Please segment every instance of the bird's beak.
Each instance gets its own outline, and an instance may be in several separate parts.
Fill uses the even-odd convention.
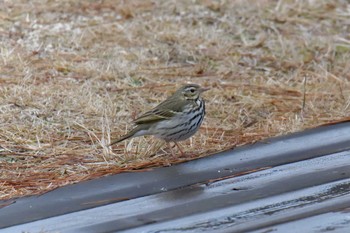
[[[200,88],[200,93],[210,90],[210,88]]]

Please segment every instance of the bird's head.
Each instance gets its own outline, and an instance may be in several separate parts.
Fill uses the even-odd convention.
[[[209,88],[203,88],[196,84],[188,84],[182,87],[177,91],[178,93],[178,94],[182,95],[185,99],[190,100],[194,100],[198,99],[202,92],[209,90]]]

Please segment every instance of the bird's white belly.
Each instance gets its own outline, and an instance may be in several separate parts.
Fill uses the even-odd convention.
[[[173,118],[170,120],[165,120],[155,125],[152,130],[154,132],[153,135],[166,141],[179,141],[184,140],[194,135],[197,131],[203,120],[203,115],[198,115],[196,118],[196,114],[182,114]]]

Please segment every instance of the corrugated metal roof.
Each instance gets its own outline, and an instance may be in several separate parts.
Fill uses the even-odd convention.
[[[239,232],[328,232],[350,232],[350,148],[350,122],[330,126],[326,126],[287,136],[275,138],[186,163],[145,172],[127,173],[115,175],[64,187],[40,196],[22,198],[0,209],[0,226],[3,232],[39,231],[78,232]],[[6,205],[3,201],[0,205]]]

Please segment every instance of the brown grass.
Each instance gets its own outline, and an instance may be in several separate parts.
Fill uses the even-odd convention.
[[[343,119],[350,115],[350,47],[349,1],[299,1],[283,0],[192,1],[182,0],[152,1],[148,0],[126,1],[103,0],[99,1],[56,0],[50,1],[24,1],[14,0],[0,2],[0,70],[0,199],[4,199],[41,193],[71,183],[126,171],[150,168],[185,161],[270,137],[294,132]],[[170,159],[166,148],[151,138],[136,138],[109,148],[105,146],[109,141],[124,133],[130,128],[132,119],[163,100],[181,85],[190,82],[213,88],[203,96],[207,101],[207,116],[199,134],[181,144],[189,156]]]

